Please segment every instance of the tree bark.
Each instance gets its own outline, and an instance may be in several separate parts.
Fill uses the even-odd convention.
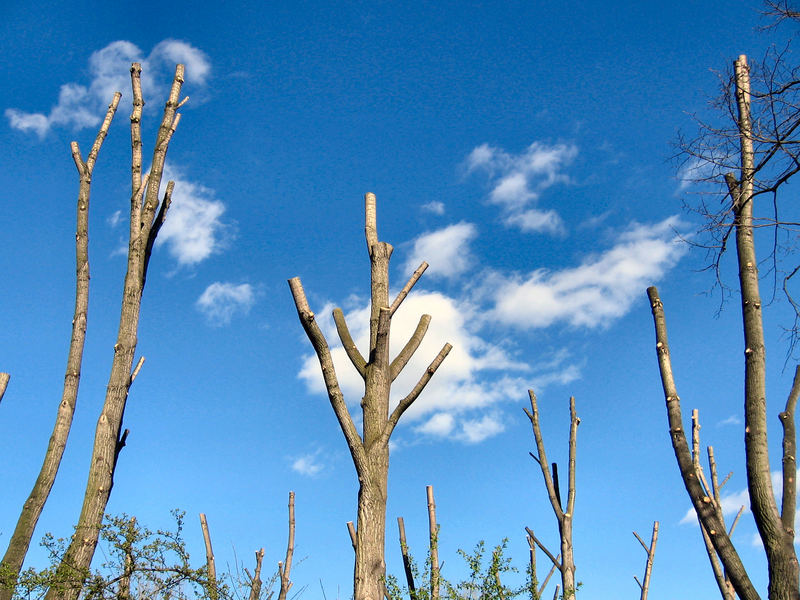
[[[800,599],[798,561],[794,548],[793,526],[787,530],[779,512],[772,487],[767,437],[765,348],[757,262],[754,239],[753,220],[753,190],[754,174],[752,124],[750,114],[750,79],[746,56],[741,55],[735,63],[735,90],[737,103],[741,166],[739,180],[734,183],[729,176],[729,186],[733,203],[745,349],[745,447],[748,487],[753,515],[767,555],[769,578],[768,593],[770,600],[795,600]]]
[[[0,564],[0,600],[10,600],[13,595],[15,584],[29,547],[37,523],[55,481],[70,431],[77,399],[86,333],[89,293],[88,217],[92,175],[96,160],[120,101],[121,93],[116,92],[111,102],[87,159],[83,161],[77,141],[71,143],[71,151],[79,176],[79,188],[77,206],[76,249],[76,290],[72,330],[61,402],[58,407],[56,420],[39,474],[29,495],[23,506],[5,554]],[[0,398],[6,386],[3,382]]]
[[[391,304],[389,300],[389,263],[393,246],[378,239],[376,219],[376,198],[369,192],[365,197],[365,234],[370,261],[371,282],[370,341],[368,358],[364,359],[353,341],[341,310],[334,310],[333,316],[341,342],[351,362],[364,380],[365,386],[361,402],[362,414],[362,433],[358,432],[342,395],[327,342],[310,308],[299,278],[288,280],[301,323],[318,357],[330,402],[347,442],[359,481],[358,514],[355,535],[354,600],[380,600],[384,595],[385,561],[385,528],[389,458],[389,439],[401,416],[420,394],[451,349],[450,343],[445,345],[406,397],[389,413],[390,386],[417,348],[427,328],[430,317],[423,314],[417,330],[394,361],[390,361],[389,348],[391,318],[427,266],[424,262],[415,272]]]
[[[131,117],[132,161],[132,185],[130,235],[127,266],[118,334],[104,405],[97,424],[92,456],[84,499],[76,530],[58,568],[57,577],[59,585],[51,587],[45,600],[76,600],[89,569],[98,540],[105,509],[113,486],[114,474],[120,449],[124,445],[125,435],[120,433],[128,392],[136,373],[132,369],[136,346],[140,310],[147,269],[154,242],[170,204],[174,183],[169,181],[163,200],[159,201],[159,191],[167,149],[180,119],[180,90],[183,83],[184,66],[178,64],[157,137],[149,175],[141,178],[141,112],[143,104],[140,79],[141,66],[134,62],[131,71],[134,106]]]

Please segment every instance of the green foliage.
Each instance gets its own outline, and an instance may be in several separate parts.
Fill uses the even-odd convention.
[[[250,582],[240,577],[234,578],[229,575],[218,576],[215,590],[211,590],[205,563],[199,569],[191,566],[190,556],[183,538],[184,512],[173,510],[174,529],[153,531],[140,525],[136,519],[127,515],[107,516],[101,532],[98,554],[104,557],[102,565],[94,571],[82,574],[81,581],[77,581],[73,573],[68,581],[60,574],[59,567],[69,540],[55,538],[50,534],[45,535],[41,544],[48,552],[51,565],[43,570],[29,568],[20,573],[13,600],[40,600],[51,587],[66,587],[81,586],[80,600],[183,600],[198,599],[239,600],[250,596]],[[270,589],[274,579],[263,587],[259,598],[267,600],[273,595]]]
[[[471,553],[459,549],[458,553],[464,559],[469,571],[468,576],[462,581],[455,583],[449,581],[440,574],[440,600],[510,600],[523,597],[535,598],[531,593],[531,589],[535,590],[535,583],[531,579],[529,569],[526,581],[522,586],[514,588],[506,585],[502,580],[506,574],[518,573],[518,569],[512,565],[511,559],[505,556],[509,540],[505,539],[494,548],[488,556],[484,542],[480,541]],[[431,572],[430,554],[426,561],[424,570],[421,572],[415,561],[411,559],[411,568],[417,588],[412,592],[405,586],[400,585],[397,578],[393,576],[387,576],[386,581],[387,594],[390,600],[430,600],[431,596],[430,582]]]

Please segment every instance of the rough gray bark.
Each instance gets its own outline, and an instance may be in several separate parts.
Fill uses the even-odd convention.
[[[56,585],[52,586],[46,596],[46,600],[74,600],[78,596],[94,555],[105,510],[113,484],[118,455],[125,442],[126,434],[120,432],[129,389],[142,362],[132,371],[136,346],[139,316],[148,263],[156,237],[166,217],[174,186],[173,182],[168,183],[163,200],[158,197],[167,149],[180,119],[180,94],[184,73],[183,64],[177,67],[156,140],[149,174],[142,177],[141,119],[143,104],[140,79],[141,65],[135,62],[131,69],[133,108],[131,119],[132,163],[132,188],[130,218],[130,236],[119,328],[105,400],[97,425],[87,484],[81,512],[75,532],[58,568]]]
[[[529,390],[531,410],[524,409],[531,422],[537,449],[537,455],[530,454],[539,464],[549,499],[558,523],[560,540],[560,557],[554,556],[535,536],[531,530],[527,529],[529,536],[546,554],[561,573],[563,595],[564,599],[574,598],[576,592],[575,581],[575,568],[572,538],[572,529],[576,491],[575,475],[577,440],[577,429],[580,422],[576,412],[574,396],[570,398],[570,420],[568,470],[568,493],[566,507],[562,504],[557,477],[551,475],[540,426],[537,400],[534,392]]]
[[[84,162],[77,142],[71,142],[72,156],[78,172],[79,186],[77,205],[76,249],[76,294],[71,336],[62,396],[58,407],[56,420],[39,474],[27,499],[24,504],[0,566],[0,600],[10,600],[13,595],[15,584],[29,547],[36,525],[51,491],[61,462],[71,427],[77,398],[86,332],[89,292],[88,216],[92,175],[99,151],[105,139],[122,95],[118,91],[113,98],[88,156]],[[3,394],[8,377],[0,376],[0,399]]]
[[[371,289],[370,338],[369,352],[366,360],[354,344],[341,310],[337,308],[333,314],[339,336],[350,360],[364,380],[365,392],[361,401],[363,430],[359,433],[349,412],[340,389],[327,342],[309,306],[300,278],[289,279],[289,284],[301,323],[318,357],[330,402],[348,445],[359,482],[358,507],[355,548],[354,587],[354,600],[378,600],[384,596],[383,582],[385,575],[385,518],[389,461],[389,439],[402,414],[414,402],[451,349],[449,344],[445,345],[406,397],[390,412],[389,396],[392,383],[418,347],[426,331],[430,317],[424,314],[415,333],[397,357],[390,362],[389,349],[389,335],[392,316],[427,266],[424,262],[390,305],[389,300],[389,260],[393,249],[391,245],[378,240],[376,220],[376,198],[369,192],[365,197],[365,232],[371,268]]]

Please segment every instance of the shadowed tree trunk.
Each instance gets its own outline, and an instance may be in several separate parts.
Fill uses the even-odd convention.
[[[371,268],[370,346],[366,361],[357,348],[350,334],[341,309],[334,309],[333,316],[342,344],[349,358],[364,381],[365,391],[361,401],[363,430],[359,433],[349,412],[339,386],[328,344],[309,306],[300,278],[292,278],[289,283],[300,320],[318,357],[330,402],[349,447],[359,481],[358,506],[355,547],[354,600],[378,600],[384,596],[383,582],[385,575],[385,518],[389,461],[389,439],[402,414],[414,402],[451,349],[450,343],[445,345],[406,397],[390,412],[390,387],[420,344],[430,321],[430,315],[423,315],[413,335],[395,359],[390,361],[389,348],[389,334],[392,316],[427,266],[424,262],[390,305],[389,298],[389,260],[393,249],[391,245],[378,240],[376,220],[376,198],[369,192],[365,197],[365,232]]]
[[[81,512],[75,532],[57,570],[56,581],[45,596],[47,600],[74,600],[78,596],[94,555],[105,510],[111,492],[119,452],[124,445],[127,432],[120,432],[129,389],[143,361],[132,370],[136,346],[141,301],[149,260],[156,237],[165,219],[175,183],[168,182],[163,200],[158,199],[167,149],[180,119],[180,94],[184,73],[183,64],[177,67],[156,140],[150,172],[142,177],[141,115],[144,103],[141,88],[141,65],[135,62],[131,69],[133,108],[131,117],[132,167],[132,191],[130,209],[130,238],[119,328],[105,401],[97,424],[88,480]]]
[[[77,206],[76,249],[76,294],[71,336],[62,396],[58,407],[56,420],[39,474],[29,495],[23,506],[5,554],[0,564],[0,600],[10,600],[39,518],[55,481],[70,431],[77,398],[86,332],[89,292],[88,217],[92,174],[99,151],[104,141],[122,95],[118,91],[114,96],[88,156],[84,162],[77,142],[71,142],[71,151],[79,176],[79,188]],[[1,382],[0,399],[5,388],[5,382]]]

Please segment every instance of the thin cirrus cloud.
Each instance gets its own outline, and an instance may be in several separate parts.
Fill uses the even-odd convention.
[[[411,250],[403,268],[409,273],[413,272],[424,260],[429,263],[429,267],[426,271],[426,276],[452,278],[462,274],[471,266],[473,260],[469,250],[469,244],[477,235],[476,226],[470,223],[462,222],[422,234],[413,240]]]
[[[57,102],[47,114],[43,112],[28,112],[15,108],[6,109],[5,114],[12,128],[29,133],[35,133],[42,140],[53,127],[69,127],[74,130],[97,126],[115,92],[119,91],[125,94],[130,88],[129,70],[132,62],[140,62],[142,66],[142,90],[146,98],[165,96],[177,63],[182,63],[186,66],[185,81],[197,89],[202,89],[210,75],[211,67],[208,57],[199,49],[183,41],[167,39],[158,43],[147,56],[133,43],[122,40],[116,41],[91,54],[87,65],[92,80],[86,85],[73,82],[63,84],[60,89]],[[158,103],[147,103],[153,106]]]
[[[675,231],[681,224],[677,215],[652,225],[635,224],[619,235],[613,247],[601,254],[588,257],[579,266],[553,271],[539,269],[524,276],[499,276],[500,284],[495,281],[494,304],[490,317],[502,323],[524,328],[542,328],[561,323],[592,328],[605,327],[628,312],[632,304],[646,286],[661,279],[687,250]]]
[[[549,144],[537,141],[528,146],[522,153],[515,155],[485,143],[473,149],[466,159],[466,168],[469,173],[480,171],[486,173],[491,186],[489,201],[502,207],[506,226],[516,227],[526,232],[537,232],[557,235],[565,233],[565,226],[559,214],[553,210],[541,210],[535,206],[543,191],[559,183],[569,183],[570,179],[563,171],[577,156],[578,148],[571,144]]]
[[[212,326],[221,326],[229,324],[234,316],[238,314],[246,315],[255,302],[255,289],[249,284],[241,284],[237,285],[229,282],[214,282],[207,287],[195,303],[196,307],[207,319]]]
[[[393,384],[391,399],[392,407],[409,392],[445,343],[450,342],[454,347],[420,396],[404,415],[403,422],[412,423],[415,433],[470,442],[480,441],[503,430],[498,404],[519,398],[527,384],[519,375],[529,373],[529,367],[512,359],[505,349],[487,342],[471,329],[475,308],[438,292],[414,291],[407,298],[392,318],[391,352],[394,357],[413,332],[422,313],[433,315],[427,334],[417,351]],[[317,313],[317,319],[329,343],[339,383],[345,398],[351,406],[357,407],[363,394],[363,380],[352,365],[340,343],[330,316],[333,306],[327,305]],[[352,336],[362,353],[366,352],[369,336],[369,307],[365,304],[347,312],[346,317]],[[316,355],[306,355],[299,375],[311,392],[325,393]]]
[[[324,468],[323,463],[319,460],[320,451],[303,454],[293,459],[291,465],[292,470],[302,475],[309,477],[313,477],[319,474]]]

